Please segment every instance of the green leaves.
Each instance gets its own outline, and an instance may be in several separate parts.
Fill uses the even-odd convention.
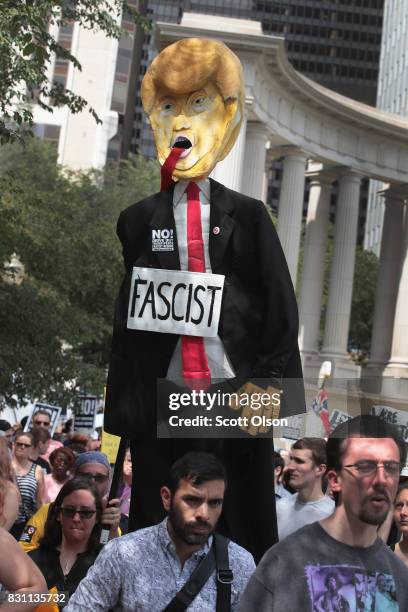
[[[368,356],[370,348],[375,302],[376,287],[379,265],[378,257],[373,253],[364,250],[357,246],[354,277],[352,305],[350,321],[349,345],[353,358],[360,363],[365,361]]]
[[[29,56],[35,52],[37,48],[35,44],[31,42],[24,47],[22,51],[23,55],[28,56]]]
[[[108,37],[118,38],[129,33],[120,27],[120,18],[124,10],[144,29],[150,29],[150,22],[138,14],[134,7],[128,5],[126,0],[51,0],[36,0],[32,2],[27,0],[1,0],[0,13],[0,144],[23,140],[32,134],[33,116],[31,105],[34,92],[42,108],[50,112],[54,110],[47,100],[51,95],[56,105],[65,105],[74,113],[81,112],[86,106],[98,122],[97,115],[84,98],[69,90],[50,84],[47,79],[47,66],[53,54],[69,61],[80,71],[81,66],[76,57],[58,41],[58,30],[52,26],[62,26],[74,23],[86,29],[103,31]]]
[[[120,244],[115,233],[117,218],[121,210],[159,189],[159,166],[136,156],[120,166],[112,166],[103,171],[77,172],[64,171],[56,164],[56,150],[33,137],[24,147],[14,144],[0,148],[0,217],[2,221],[0,249],[0,394],[9,404],[29,398],[42,399],[66,404],[74,400],[79,387],[98,394],[102,392],[110,349],[114,300],[124,272]]]

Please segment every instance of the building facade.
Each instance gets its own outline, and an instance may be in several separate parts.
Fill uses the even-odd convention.
[[[382,110],[403,116],[408,116],[408,3],[404,0],[385,0],[384,12],[383,35],[382,41],[377,100],[377,107]],[[380,251],[384,212],[384,199],[380,194],[385,186],[381,183],[372,180],[370,187],[368,201],[366,230],[364,244],[365,248],[374,252],[379,255]]]
[[[154,22],[180,23],[184,12],[244,19],[261,22],[264,34],[282,35],[285,39],[288,57],[294,67],[306,76],[338,93],[375,106],[381,41],[383,0],[335,0],[322,2],[314,0],[147,0],[147,13]],[[150,132],[141,112],[140,98],[136,98],[134,134],[131,141],[130,149],[148,156],[156,156]],[[143,35],[143,57],[141,67],[142,75],[155,53],[152,35]],[[271,170],[269,179],[271,203],[276,202],[280,183],[280,166],[275,164],[275,168]]]
[[[389,184],[385,196],[387,203],[376,298],[369,375],[380,381],[383,375],[408,379],[408,254],[404,221],[408,165],[408,121],[337,94],[303,76],[288,62],[282,38],[264,35],[259,23],[225,18],[209,17],[204,24],[199,14],[184,13],[181,24],[160,23],[158,27],[161,47],[180,38],[207,35],[224,40],[243,62],[246,87],[246,117],[239,137],[232,151],[215,169],[215,177],[228,187],[259,199],[264,197],[267,142],[271,157],[282,160],[282,181],[279,199],[277,228],[294,286],[297,282],[306,177],[310,184],[307,208],[302,275],[299,279],[300,346],[306,377],[316,377],[322,361],[330,361],[333,366],[333,376],[338,379],[359,378],[360,370],[349,357],[348,345],[361,187],[363,179],[376,179]],[[336,183],[336,215],[323,343],[319,345],[325,260],[332,187]]]

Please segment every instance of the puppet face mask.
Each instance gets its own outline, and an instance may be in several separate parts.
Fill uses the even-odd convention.
[[[160,162],[163,163],[169,154],[172,147],[179,141],[186,145],[176,166],[175,176],[180,179],[195,178],[208,175],[214,167],[219,159],[224,157],[223,153],[229,134],[231,121],[236,112],[236,104],[232,101],[224,101],[214,84],[210,82],[203,87],[188,94],[162,94],[159,98],[150,118]]]
[[[244,89],[241,64],[238,59],[223,43],[207,39],[184,39],[167,47],[153,60],[143,80],[141,93],[143,105],[148,116],[153,130],[159,160],[162,165],[169,155],[172,147],[179,142],[184,149],[173,171],[173,178],[183,180],[206,177],[210,173],[218,161],[222,160],[229,152],[236,140],[243,116],[243,93]]]

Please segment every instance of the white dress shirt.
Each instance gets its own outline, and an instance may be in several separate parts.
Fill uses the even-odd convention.
[[[187,227],[187,197],[186,190],[190,181],[180,181],[175,185],[173,197],[173,205],[181,270],[188,270]],[[235,374],[220,337],[204,337],[204,344],[212,380],[222,378],[233,378]],[[205,269],[206,273],[212,273],[209,254],[210,208],[210,182],[208,178],[199,181],[195,181],[200,190],[199,194],[201,213],[202,232],[204,247]],[[167,373],[167,378],[176,381],[181,382],[183,378],[182,371],[181,338],[180,338],[173,354]]]

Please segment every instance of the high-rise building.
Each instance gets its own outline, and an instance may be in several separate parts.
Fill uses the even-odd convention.
[[[155,21],[180,22],[184,11],[248,19],[261,22],[265,34],[277,34],[285,37],[289,59],[297,70],[325,86],[344,95],[375,106],[380,47],[381,43],[383,0],[334,0],[328,1],[312,0],[147,0],[147,13]],[[143,155],[154,156],[155,152],[150,131],[142,116],[139,97],[136,97],[134,132],[130,147],[132,151],[140,151]],[[152,45],[151,35],[147,33],[144,37],[141,75],[155,52]]]
[[[135,25],[131,15],[124,11],[121,24],[127,32],[119,41],[111,106],[111,110],[118,112],[118,131],[110,142],[108,150],[108,160],[116,161],[126,156],[131,148],[131,144],[135,137],[134,123],[141,120],[140,108],[135,111],[135,104],[141,64],[143,57],[143,31],[140,25]],[[128,4],[136,8],[141,15],[145,16],[147,8],[147,0],[128,0]]]
[[[404,0],[386,0],[384,8],[384,18],[378,86],[377,105],[379,109],[399,115],[408,116],[408,2]],[[371,250],[379,256],[384,210],[384,203],[382,197],[377,194],[384,188],[383,184],[372,180],[370,187],[368,202],[366,231],[364,244],[365,248]]]

